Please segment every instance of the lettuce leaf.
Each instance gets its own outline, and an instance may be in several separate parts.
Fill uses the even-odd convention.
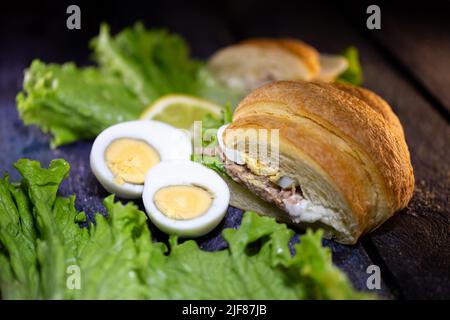
[[[338,82],[356,85],[361,85],[363,81],[363,77],[362,68],[360,64],[359,57],[359,53],[357,48],[352,46],[347,48],[343,51],[341,55],[347,60],[348,64],[348,68],[341,74],[339,76],[336,80]]]
[[[25,124],[33,124],[38,126],[45,132],[49,132],[53,135],[52,146],[57,146],[78,140],[93,138],[105,128],[116,123],[139,118],[142,111],[157,98],[170,93],[188,94],[202,97],[222,105],[228,102],[235,104],[242,97],[242,93],[227,89],[219,85],[208,72],[201,62],[190,58],[188,46],[181,37],[162,30],[148,30],[138,23],[133,27],[127,28],[112,37],[108,25],[102,24],[99,36],[91,41],[94,59],[98,63],[97,67],[78,68],[72,63],[61,64],[46,64],[36,59],[25,72],[23,90],[16,97],[19,113]]]
[[[332,264],[330,250],[321,246],[321,232],[308,231],[295,247],[296,253],[292,256],[287,243],[295,232],[271,218],[260,216],[253,212],[245,212],[240,229],[224,229],[223,236],[229,245],[227,249],[215,252],[202,251],[192,239],[179,244],[175,236],[170,237],[169,245],[159,242],[152,242],[146,215],[131,202],[125,205],[115,201],[112,195],[103,200],[109,217],[96,214],[95,221],[88,222],[89,228],[80,228],[77,222],[86,220],[85,214],[76,210],[74,206],[75,196],[64,197],[57,195],[57,189],[69,170],[69,164],[61,159],[52,161],[48,169],[42,168],[38,162],[21,158],[15,165],[23,178],[21,185],[10,183],[7,177],[0,179],[0,287],[2,298],[7,299],[275,299],[349,299],[372,298],[372,296],[354,291],[346,276]],[[75,266],[79,271],[79,286],[74,288],[68,285],[74,274],[69,270]]]
[[[37,265],[36,240],[34,227],[32,224],[33,218],[29,205],[29,201],[19,186],[9,183],[8,177],[4,177],[0,182],[0,285],[1,291],[4,296],[16,299],[31,299],[36,297],[40,297],[39,290],[39,277]]]
[[[143,108],[141,102],[123,84],[121,80],[116,77],[103,75],[97,68],[90,67],[84,68],[77,68],[72,62],[61,65],[53,64],[46,64],[35,59],[25,73],[24,84],[24,91],[19,93],[16,99],[19,113],[25,124],[32,124],[37,125],[45,132],[51,132],[53,136],[52,145],[56,146],[82,139],[86,139],[94,137],[105,128],[118,122],[136,119],[140,114]]]
[[[101,69],[108,73],[118,75],[122,81],[140,100],[143,105],[147,105],[162,95],[175,92],[194,93],[196,75],[201,64],[190,58],[188,48],[183,39],[176,35],[170,34],[163,30],[146,30],[140,22],[133,27],[124,29],[116,37],[112,37],[106,24],[101,25],[99,36],[91,41],[91,46],[94,50],[94,56]]]
[[[219,119],[208,114],[202,120],[202,148],[208,148],[211,150],[215,149],[217,145],[217,138],[216,134],[204,134],[209,130],[214,130],[215,133],[222,125],[226,124],[231,123],[232,119],[232,109],[229,103],[223,107],[221,117]],[[225,169],[223,164],[218,155],[197,154],[194,153],[191,158],[191,160],[198,162],[222,175],[222,176],[229,177]],[[207,140],[206,136],[211,137]]]
[[[114,196],[109,196],[103,201],[108,213],[108,219],[99,214],[95,215],[95,224],[90,223],[90,231],[88,240],[79,249],[75,264],[81,269],[81,290],[72,290],[66,295],[66,299],[149,299],[147,284],[142,279],[142,274],[148,267],[148,263],[151,259],[152,251],[159,250],[160,245],[152,244],[145,214],[141,211],[131,202],[126,205],[119,203],[114,203]]]
[[[222,105],[228,103],[235,105],[242,97],[244,93],[237,90],[223,87],[214,79],[205,66],[203,61],[195,60],[190,57],[189,48],[186,42],[179,36],[160,29],[146,29],[142,23],[137,23],[132,27],[126,28],[113,37],[110,33],[108,25],[102,23],[99,36],[91,40],[91,47],[94,51],[94,59],[105,74],[117,75],[122,81],[140,100],[142,104],[146,106],[161,96],[173,93],[181,93],[201,97],[215,102]]]

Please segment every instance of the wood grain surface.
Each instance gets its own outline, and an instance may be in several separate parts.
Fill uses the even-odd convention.
[[[398,62],[404,66],[404,72],[415,82],[425,90],[434,101],[435,107],[441,108],[445,117],[450,120],[450,71],[450,25],[449,20],[450,2],[440,4],[435,10],[433,14],[427,14],[429,9],[415,5],[414,10],[410,9],[406,13],[398,10],[384,14],[382,32],[374,33],[376,40],[389,51]]]

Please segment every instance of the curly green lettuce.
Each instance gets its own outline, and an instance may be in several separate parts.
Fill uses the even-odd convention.
[[[94,56],[101,69],[113,75],[118,75],[123,81],[124,85],[138,97],[143,105],[147,105],[152,101],[163,95],[176,92],[195,94],[196,79],[201,63],[190,58],[188,48],[184,41],[178,35],[170,34],[163,30],[146,30],[142,24],[138,23],[134,27],[125,29],[113,38],[106,23],[101,25],[99,36],[91,40],[91,46],[94,50]]]
[[[222,125],[226,124],[231,123],[232,119],[232,110],[230,104],[226,104],[223,108],[220,118],[214,117],[209,114],[203,117],[202,122],[202,148],[207,148],[210,150],[214,150],[218,144],[217,139],[216,132]],[[199,154],[195,153],[191,155],[191,160],[198,162],[222,175],[222,177],[229,177],[224,167],[224,165],[217,154],[213,154],[209,155],[203,152]],[[208,130],[212,130],[214,134],[211,135],[211,132],[207,133]]]
[[[151,103],[161,96],[171,93],[189,94],[213,101],[221,105],[227,102],[235,104],[241,97],[241,93],[222,87],[216,82],[204,67],[202,62],[192,59],[189,54],[189,48],[181,37],[162,30],[147,30],[139,23],[132,27],[126,28],[116,35],[112,36],[107,25],[102,24],[99,35],[90,42],[98,66],[80,68],[71,63],[61,64],[46,64],[38,60],[33,61],[30,67],[25,72],[23,89],[16,97],[19,113],[25,124],[37,125],[45,132],[49,132],[53,135],[52,146],[57,146],[78,140],[93,138],[108,126],[120,122],[139,118],[140,114]]]
[[[362,68],[360,64],[359,57],[359,53],[357,48],[351,46],[345,49],[341,54],[348,62],[348,66],[346,70],[341,74],[340,74],[336,80],[338,82],[356,85],[361,85],[363,81],[363,77]]]
[[[253,212],[245,212],[240,229],[225,229],[222,234],[229,246],[224,250],[213,252],[202,251],[192,239],[180,244],[175,236],[170,237],[169,245],[159,242],[152,242],[146,215],[131,202],[125,205],[115,201],[112,195],[103,200],[109,216],[95,215],[95,223],[91,221],[88,228],[80,228],[78,223],[86,220],[86,215],[76,210],[74,204],[75,196],[63,197],[57,194],[58,187],[69,172],[69,164],[63,159],[53,160],[48,169],[42,168],[39,162],[21,159],[14,165],[23,177],[21,183],[11,183],[7,176],[0,180],[0,290],[2,299],[356,299],[373,297],[354,290],[346,276],[332,264],[330,250],[321,246],[321,232],[308,231],[295,246],[295,255],[290,254],[288,243],[294,232],[285,225],[277,223],[274,219],[260,216]],[[80,283],[73,282],[76,275]]]
[[[135,119],[139,116],[143,108],[142,104],[133,93],[129,91],[117,77],[106,76],[96,68],[92,67],[84,68],[77,68],[72,62],[61,65],[53,64],[46,64],[35,59],[25,73],[24,84],[24,91],[20,92],[16,98],[19,114],[26,125],[32,124],[38,126],[45,132],[51,132],[53,136],[52,145],[56,146],[82,139],[88,139],[94,137],[105,128],[115,123]]]

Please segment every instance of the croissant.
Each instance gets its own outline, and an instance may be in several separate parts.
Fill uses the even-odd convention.
[[[258,197],[276,206],[277,210],[269,210],[263,206],[257,206],[263,209],[262,214],[276,215],[279,220],[303,227],[324,228],[325,236],[345,244],[354,244],[362,234],[372,231],[399,210],[406,207],[413,194],[414,184],[413,170],[401,123],[385,101],[369,90],[349,85],[319,82],[291,81],[281,81],[268,84],[254,91],[241,101],[234,113],[232,122],[222,133],[224,150],[238,150],[237,158],[224,156],[224,167],[233,180],[242,185]],[[278,134],[277,147],[273,148],[279,155],[278,161],[267,161],[252,154],[249,148],[248,131],[265,129]],[[258,146],[274,147],[271,138],[257,139]],[[231,204],[249,210],[243,198],[235,197]],[[239,138],[245,140],[243,149],[238,151]]]
[[[221,83],[230,87],[237,87],[249,92],[266,83],[279,80],[301,80],[310,81],[314,80],[331,81],[348,67],[347,60],[341,56],[321,54],[313,47],[299,40],[293,39],[279,39],[257,38],[245,40],[237,44],[221,49],[211,57],[208,63],[208,68]]]

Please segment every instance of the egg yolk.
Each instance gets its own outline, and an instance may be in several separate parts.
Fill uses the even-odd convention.
[[[118,184],[128,183],[135,184],[143,184],[147,173],[151,167],[160,162],[159,154],[147,143],[141,140],[126,138],[122,138],[114,141],[108,146],[105,152],[105,160],[108,167],[115,177],[114,181]]]
[[[186,220],[198,217],[204,214],[210,208],[213,199],[210,193],[206,190],[200,187],[189,185],[179,185],[177,186],[170,186],[159,189],[155,194],[153,200],[157,208],[167,217],[178,220]]]

